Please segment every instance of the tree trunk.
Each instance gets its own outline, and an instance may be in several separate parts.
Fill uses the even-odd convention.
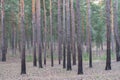
[[[40,4],[41,2],[40,1],[42,0],[36,0],[36,19],[37,33],[37,42],[38,46],[37,44],[38,48],[38,58],[39,68],[42,68],[42,46],[41,42],[42,44],[41,39],[41,8]]]
[[[62,25],[61,20],[61,0],[58,0],[58,56],[59,64],[61,64],[61,60],[62,50],[62,46],[61,43],[62,45],[61,39],[62,41],[62,35],[61,31],[62,33],[61,28],[61,23]]]
[[[65,21],[66,23],[65,19],[66,21],[66,14],[65,9],[66,5],[65,7],[66,3],[66,2],[67,1],[63,0],[63,68],[66,68],[66,26]]]
[[[77,39],[78,37],[77,41],[78,55],[78,74],[83,74],[83,65],[82,62],[83,64],[82,59],[82,35],[81,37],[82,33],[82,27],[80,23],[81,18],[80,13],[81,15],[80,8],[80,0],[76,0],[76,9],[77,13],[76,11],[77,19]]]
[[[26,41],[26,46],[28,50],[30,47],[29,40],[28,29],[29,31],[28,24],[30,23],[26,23],[25,31]]]
[[[21,20],[20,18],[21,22],[20,20],[21,28],[21,52],[22,56],[21,61],[21,74],[26,74],[26,68],[25,55],[25,29],[24,22],[25,24],[24,19],[24,0],[20,0],[20,8]]]
[[[111,47],[112,53],[115,53],[115,49],[114,44],[115,40],[114,42],[114,26],[113,17],[114,17],[113,10],[113,6],[112,8],[113,4],[111,1]]]
[[[75,46],[75,18],[73,4],[73,0],[71,0],[71,34],[72,40],[71,41],[72,53],[73,61],[73,65],[76,65],[76,53],[75,49],[76,51]]]
[[[32,0],[32,24],[33,36],[33,66],[37,66],[37,62],[36,53],[36,30],[35,17],[35,1],[37,0]]]
[[[116,61],[120,61],[120,48],[116,40]]]
[[[111,8],[110,3],[111,5],[111,0],[106,0],[106,19],[107,33],[107,53],[106,57],[107,55],[106,61],[106,65],[105,70],[111,70],[111,16],[110,18],[111,14]]]
[[[4,22],[5,24],[4,17],[5,14],[4,9],[4,0],[1,0],[1,23],[2,33],[1,31],[2,35],[2,44],[1,48],[2,52],[2,60],[3,62],[6,61],[6,51],[7,53],[6,49],[6,45],[5,40],[6,42],[5,37],[5,26]]]
[[[92,65],[92,55],[91,42],[91,13],[90,4],[90,0],[87,0],[87,34],[88,32],[87,37],[87,52],[89,55],[89,66],[91,69]]]
[[[16,43],[16,34],[15,23],[14,16],[15,16],[13,11],[11,11],[12,18],[11,22],[12,20],[12,24],[11,27],[12,25],[11,34],[11,41],[12,53],[14,56],[16,53],[16,45],[15,47]]]
[[[119,61],[120,61],[120,47],[119,42],[120,44],[119,40],[120,38],[118,24],[118,0],[115,0],[114,3],[114,8],[113,9],[114,15],[113,19],[114,23],[114,32],[116,44],[116,60]]]
[[[46,56],[47,44],[47,40],[46,42],[47,36],[46,38],[47,34],[47,30],[46,17],[46,5],[45,0],[43,0],[44,10],[44,65],[46,65]]]
[[[50,29],[51,41],[50,46],[51,44],[51,66],[53,67],[54,66],[53,57],[53,28],[52,15],[52,0],[50,0]]]
[[[72,70],[71,63],[71,39],[70,30],[71,32],[70,25],[70,9],[69,4],[70,6],[70,1],[68,0],[66,0],[66,12],[67,16],[66,20],[67,30],[67,70]]]
[[[21,44],[20,39],[20,25],[21,27],[20,20],[20,14],[19,12],[18,15],[18,44],[19,52],[21,53],[21,45],[20,42]],[[19,11],[20,13],[20,3],[19,5]],[[20,54],[20,58],[21,58],[21,54]],[[19,1],[20,1],[21,0],[19,0]]]

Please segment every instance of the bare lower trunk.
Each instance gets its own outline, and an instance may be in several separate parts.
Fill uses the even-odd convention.
[[[116,61],[120,61],[120,48],[116,40]]]
[[[82,33],[82,30],[81,32],[82,28],[82,27],[80,23],[81,19],[81,15],[79,14],[81,14],[80,9],[80,0],[76,0],[76,9],[77,13],[76,11],[77,19],[77,39],[78,37],[77,42],[78,56],[78,74],[83,74],[83,68],[82,55],[82,35],[81,37]]]
[[[47,1],[43,0],[44,10],[44,27],[45,25],[44,30],[44,65],[46,65],[46,56],[47,44],[47,28],[46,19],[47,21],[46,16],[46,3],[45,2]]]
[[[91,14],[90,1],[91,0],[87,0],[87,52],[89,55],[89,66],[91,69],[92,65],[92,51],[91,47],[92,49],[91,44],[91,31],[92,33],[91,28],[91,15],[89,14]]]
[[[114,11],[113,9],[114,15],[113,19],[114,23],[114,32],[116,44],[116,60],[119,61],[120,61],[120,39],[119,41],[120,38],[118,24],[118,0],[115,0],[114,3],[114,9],[113,7]]]
[[[2,33],[2,44],[1,48],[2,54],[2,61],[6,61],[6,56],[7,50],[6,49],[6,45],[5,32],[5,26],[4,22],[5,24],[4,19],[4,0],[1,0],[1,21]]]
[[[22,56],[21,61],[21,74],[26,74],[26,68],[25,55],[25,32],[24,19],[24,0],[20,0],[20,3],[21,7],[20,5],[21,18],[21,52]]]
[[[15,25],[16,27],[14,17],[15,16],[13,10],[11,14],[12,16],[12,24],[11,37],[11,41],[12,53],[14,56],[16,53],[16,30]]]
[[[50,45],[51,47],[51,66],[53,67],[54,66],[53,57],[53,37],[52,39],[53,35],[53,27],[52,23],[53,25],[52,18],[52,0],[50,0],[50,29],[51,41]]]
[[[35,14],[35,0],[32,0],[32,25],[33,37],[33,43],[32,41],[33,45],[33,66],[37,66],[37,62],[36,51],[36,41],[37,43],[36,37],[37,33],[36,35],[36,28],[35,17],[36,19]]]
[[[66,46],[67,45],[63,44],[63,68],[66,68]]]
[[[66,2],[67,1],[63,0],[63,68],[66,68],[66,25],[65,23],[66,21],[65,22],[66,18],[65,20],[66,16],[65,8]]]
[[[67,70],[72,70],[71,61],[71,39],[70,30],[71,32],[70,27],[70,6],[69,8],[70,3],[69,0],[66,0],[66,11],[67,17],[66,18],[67,32]]]
[[[76,51],[75,46],[75,18],[73,4],[73,0],[69,1],[71,2],[71,43],[72,53],[73,61],[73,65],[76,65],[76,53],[75,49]]]
[[[38,58],[39,68],[42,68],[42,48],[41,35],[41,5],[40,7],[41,3],[40,4],[41,0],[37,0],[36,3],[36,19],[37,33],[37,40],[38,54]]]
[[[106,0],[106,19],[107,33],[107,53],[106,57],[107,55],[106,61],[106,65],[105,70],[111,70],[111,17],[110,19],[111,9],[110,11],[111,8],[110,3],[111,5],[111,0]]]
[[[61,27],[61,0],[58,0],[58,60],[60,65],[61,63],[62,51],[62,44],[61,40],[62,40]]]

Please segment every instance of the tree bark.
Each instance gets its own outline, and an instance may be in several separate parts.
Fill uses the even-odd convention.
[[[40,68],[44,67],[42,65],[42,48],[41,35],[41,5],[40,7],[41,2],[40,1],[42,0],[36,0],[36,19],[37,33],[37,39],[38,53],[38,58],[39,68]]]
[[[33,66],[37,66],[37,62],[36,51],[36,37],[37,33],[36,35],[36,29],[35,16],[35,1],[37,0],[32,0],[32,24],[33,36]]]
[[[91,13],[90,4],[90,0],[87,0],[87,34],[88,32],[87,37],[87,52],[89,55],[89,66],[91,69],[92,65],[92,55],[91,42]]]
[[[11,22],[12,20],[12,23],[11,27],[12,25],[11,34],[11,45],[12,51],[12,55],[15,55],[15,25],[14,18],[14,14],[12,10],[11,12],[12,18]]]
[[[111,70],[111,16],[110,18],[111,14],[111,8],[110,3],[111,5],[111,0],[106,0],[106,19],[107,33],[107,53],[106,57],[107,55],[106,61],[106,65],[105,70]]]
[[[65,19],[66,21],[66,11],[65,10],[66,6],[64,5],[66,5],[66,1],[64,0],[63,1],[63,68],[66,68],[66,26],[65,21],[66,23]]]
[[[50,29],[51,41],[50,46],[51,44],[51,66],[53,67],[54,66],[53,57],[53,28],[52,15],[52,0],[50,0]]]
[[[25,55],[25,29],[24,22],[25,24],[24,19],[24,0],[20,0],[20,15],[21,19],[20,17],[21,22],[20,20],[21,28],[21,52],[22,56],[21,61],[21,74],[26,74],[26,68]]]
[[[1,0],[1,21],[2,33],[1,31],[2,35],[2,44],[1,48],[2,52],[2,60],[3,62],[6,61],[6,48],[5,43],[6,45],[5,40],[6,42],[5,37],[5,23],[4,18],[5,20],[4,15],[5,15],[4,8],[4,0]]]
[[[71,0],[71,34],[72,40],[71,41],[72,53],[73,61],[73,65],[76,65],[76,52],[75,49],[76,51],[75,47],[76,49],[75,44],[75,18],[73,4],[73,0]]]
[[[116,61],[120,61],[120,47],[117,42],[116,40]]]
[[[46,36],[47,32],[47,28],[46,19],[46,5],[45,0],[43,0],[44,12],[44,65],[46,65],[46,53],[47,47],[47,43],[46,39],[48,38],[46,38],[47,34]]]
[[[82,27],[80,23],[81,22],[81,18],[80,14],[81,16],[80,5],[80,0],[76,0],[76,9],[77,13],[76,11],[77,19],[77,41],[78,55],[78,74],[83,74],[83,64],[82,60],[83,62],[82,57],[82,35],[81,37],[82,33]]]
[[[71,39],[70,30],[71,32],[70,25],[70,9],[69,4],[70,6],[70,1],[68,0],[66,0],[66,12],[67,16],[66,20],[67,32],[67,70],[72,70],[71,63]]]
[[[120,38],[118,24],[118,0],[115,0],[114,2],[114,6],[113,10],[114,14],[112,15],[114,15],[113,19],[114,23],[114,32],[116,44],[116,61],[120,61],[120,47],[119,42],[120,44],[119,40]]]
[[[115,50],[114,41],[115,43],[114,38],[114,26],[113,17],[114,17],[113,10],[113,6],[112,8],[113,4],[111,1],[111,47],[112,53],[115,53]]]
[[[114,5],[114,30],[115,38],[117,41],[120,47],[120,39],[119,34],[118,21],[118,0],[115,0]]]
[[[62,33],[61,28],[61,23],[62,25],[61,20],[61,0],[58,0],[58,58],[59,64],[61,64],[61,60],[62,48],[62,41],[61,43],[62,38],[62,34],[61,31]]]

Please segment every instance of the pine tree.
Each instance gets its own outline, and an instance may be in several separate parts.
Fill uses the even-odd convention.
[[[1,49],[2,47],[1,51],[2,49],[2,60],[3,62],[6,61],[6,55],[7,51],[6,50],[6,46],[5,33],[5,18],[4,14],[5,16],[4,5],[4,0],[1,0],[1,23],[2,33],[1,31],[2,35],[2,44]]]
[[[82,27],[80,23],[81,21],[81,17],[80,13],[81,15],[80,6],[80,0],[76,0],[76,9],[77,13],[76,11],[77,19],[77,42],[78,56],[78,74],[83,74],[83,68],[82,55],[82,35],[81,37],[82,33]]]
[[[38,53],[38,58],[39,68],[40,68],[44,67],[42,65],[42,50],[41,37],[41,5],[40,7],[41,2],[40,1],[42,0],[36,0],[36,19],[37,33],[37,39]]]
[[[71,39],[70,30],[71,32],[70,27],[70,8],[69,4],[70,6],[70,1],[68,0],[66,0],[66,20],[67,34],[67,70],[72,70],[71,61]]]
[[[106,0],[106,19],[107,33],[107,53],[106,57],[107,55],[106,61],[106,65],[105,70],[111,70],[111,16],[110,18],[111,14],[111,8],[110,3],[111,5],[111,0]]]
[[[62,50],[62,41],[61,43],[62,38],[61,27],[62,22],[61,24],[61,0],[58,0],[58,58],[59,64],[61,64],[61,60]]]
[[[24,0],[20,0],[20,15],[21,13],[20,18],[21,22],[20,20],[21,28],[21,55],[22,53],[21,62],[21,74],[26,74],[26,64],[25,57],[26,59],[25,55],[26,51],[25,53],[25,27],[24,22],[25,24],[24,15]]]
[[[51,41],[50,46],[51,44],[51,66],[53,67],[54,66],[53,57],[53,28],[52,15],[52,0],[50,0],[50,29]]]
[[[32,0],[32,24],[33,36],[33,66],[37,66],[37,62],[36,53],[36,29],[35,16],[35,1],[37,0]]]
[[[92,65],[92,55],[91,42],[91,13],[90,4],[90,0],[87,0],[87,52],[89,55],[89,66],[91,69]]]

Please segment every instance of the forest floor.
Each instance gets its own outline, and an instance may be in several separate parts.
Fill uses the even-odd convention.
[[[94,52],[93,59],[93,68],[89,68],[88,63],[88,55],[84,54],[83,55],[83,70],[84,74],[82,75],[77,75],[77,69],[78,69],[77,65],[73,66],[71,71],[67,71],[65,68],[64,70],[62,64],[58,66],[57,55],[54,54],[54,67],[51,67],[50,59],[49,56],[51,55],[48,55],[47,60],[47,65],[42,67],[42,69],[37,67],[33,67],[32,58],[32,54],[29,53],[32,51],[29,51],[27,52],[26,61],[27,74],[26,75],[22,75],[20,74],[21,70],[20,55],[14,56],[12,56],[10,50],[9,51],[9,55],[7,55],[7,62],[1,62],[0,60],[0,80],[120,80],[120,62],[116,62],[115,58],[115,54],[112,54],[112,63],[111,61],[112,70],[106,71],[105,68],[106,60],[105,62],[106,57],[105,50],[102,52],[101,53],[103,54],[96,54],[96,52]]]
[[[84,74],[82,75],[77,75],[77,66],[72,66],[72,71],[65,71],[67,70],[62,68],[62,64],[60,65],[59,66],[57,61],[55,61],[55,63],[54,67],[51,67],[50,65],[50,61],[47,61],[47,65],[42,68],[42,69],[37,67],[33,67],[33,66],[32,62],[28,62],[26,63],[27,65],[27,74],[25,75],[20,75],[20,60],[16,60],[12,59],[14,60],[9,59],[9,61],[5,62],[0,62],[0,80],[120,80],[120,62],[116,62],[115,60],[112,60],[112,70],[106,71],[105,70],[105,61],[98,61],[100,60],[93,61],[93,68],[89,68],[88,66],[88,62],[84,61],[83,70],[84,68]]]

